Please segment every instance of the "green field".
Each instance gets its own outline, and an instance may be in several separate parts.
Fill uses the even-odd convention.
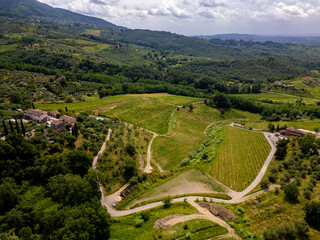
[[[160,134],[164,134],[168,132],[168,126],[171,115],[175,108],[174,106],[168,105],[159,101],[151,99],[138,99],[138,100],[127,103],[119,106],[111,110],[102,113],[105,115],[113,117],[117,116],[122,121],[135,124],[146,129],[153,131]]]
[[[219,111],[203,104],[195,104],[192,112],[190,112],[188,108],[182,109],[175,115],[176,119],[176,133],[170,137],[157,137],[152,145],[153,159],[159,163],[164,169],[170,169],[180,164],[183,159],[189,156],[190,151],[197,151],[201,145],[203,141],[208,140],[208,136],[204,134],[206,127],[211,123],[218,121],[224,120],[247,119],[257,119],[261,116],[254,114],[233,109],[226,111],[224,115],[221,115]]]
[[[101,35],[101,30],[90,29],[86,29],[85,33],[91,35],[97,36],[100,37]]]
[[[304,129],[312,131],[316,128],[320,129],[320,120],[315,120],[311,121],[295,122],[288,122],[284,121],[276,122],[271,122],[276,128],[279,123],[279,127],[281,127],[285,125],[287,125],[287,127],[293,127],[297,129]],[[267,129],[270,122],[248,122],[244,125],[247,127],[251,127],[255,129]]]
[[[280,94],[272,93],[258,93],[256,94],[233,94],[230,96],[235,96],[244,98],[248,99],[257,100],[271,100],[275,102],[289,103],[293,103],[300,99],[302,99],[304,104],[315,104],[317,101],[311,98],[302,97],[291,95]]]
[[[136,227],[135,222],[139,219],[141,219],[141,215],[140,213],[132,215],[125,217],[118,218],[111,226],[110,230],[111,234],[110,239],[113,240],[129,239],[142,240],[159,239],[170,240],[182,238],[183,240],[186,235],[188,231],[191,233],[191,240],[207,239],[216,237],[227,233],[226,229],[210,221],[206,220],[193,220],[185,222],[169,228],[157,230],[153,228],[154,222],[158,219],[171,215],[176,214],[190,214],[197,213],[197,210],[188,204],[182,203],[173,205],[168,209],[164,209],[161,207],[146,211],[150,214],[149,220],[144,222],[141,227]],[[182,227],[186,224],[188,225],[188,229],[186,230]]]
[[[259,133],[234,127],[226,126],[222,128],[222,135],[223,141],[217,148],[217,153],[216,157],[213,161],[209,171],[216,179],[232,189],[239,191],[244,190],[255,178],[269,154],[271,148],[269,144],[262,133]]]

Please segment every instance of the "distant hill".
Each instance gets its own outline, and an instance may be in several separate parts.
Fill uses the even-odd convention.
[[[73,23],[79,23],[99,26],[120,29],[125,29],[124,27],[120,27],[104,20],[79,14],[63,9],[58,8],[54,8],[46,4],[39,2],[35,0],[0,0],[0,15],[9,17],[30,18],[35,18],[40,20],[49,21],[60,23],[64,23],[68,24]]]
[[[313,37],[293,36],[264,36],[260,35],[242,34],[218,34],[214,35],[206,35],[194,36],[198,38],[208,39],[212,39],[217,38],[215,39],[229,40],[229,39],[241,41],[240,40],[248,41],[265,42],[270,41],[274,42],[287,43],[297,44],[314,45],[320,45],[320,37]]]

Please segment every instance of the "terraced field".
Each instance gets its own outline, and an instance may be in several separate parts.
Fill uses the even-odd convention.
[[[271,149],[269,144],[262,133],[255,132],[234,127],[226,126],[222,128],[222,133],[223,142],[217,147],[217,155],[211,166],[209,171],[216,179],[232,189],[238,191],[244,190],[255,178],[258,173],[259,172]]]

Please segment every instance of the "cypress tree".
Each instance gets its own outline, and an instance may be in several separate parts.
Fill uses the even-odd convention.
[[[22,133],[25,137],[25,130],[23,122],[22,118],[21,120],[20,118],[21,128]]]
[[[76,139],[78,136],[78,128],[76,123],[74,126],[74,131]]]
[[[4,133],[6,135],[8,135],[8,129],[6,125],[4,120],[3,119],[3,123]]]
[[[72,135],[75,136],[74,126],[73,128],[72,126]]]
[[[65,110],[67,113],[68,111],[68,109],[66,105]]]
[[[12,134],[14,131],[14,129],[10,118],[9,120],[10,130]]]
[[[34,103],[32,101],[32,108],[35,109]]]
[[[15,121],[17,133],[20,133],[20,131],[17,120],[15,117]]]

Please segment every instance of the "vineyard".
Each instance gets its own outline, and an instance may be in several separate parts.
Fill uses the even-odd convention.
[[[233,127],[224,126],[221,133],[222,134],[223,142],[217,147],[217,155],[211,166],[210,172],[216,179],[232,189],[238,191],[244,190],[255,178],[260,170],[270,151],[270,146],[263,134]]]

